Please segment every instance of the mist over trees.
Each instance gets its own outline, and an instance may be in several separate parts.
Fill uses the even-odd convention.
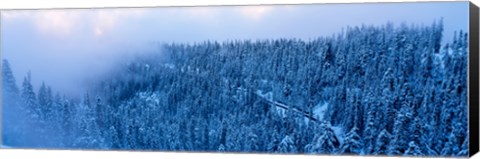
[[[117,70],[93,83],[81,99],[76,99],[54,92],[46,82],[39,88],[32,88],[30,72],[22,80],[22,86],[17,86],[12,70],[17,64],[11,64],[5,59],[2,63],[2,126],[3,142],[6,146],[32,148],[93,149],[227,152],[284,153],[436,156],[468,156],[467,97],[467,64],[468,34],[462,31],[456,32],[452,43],[442,45],[443,21],[438,21],[429,26],[413,26],[401,25],[397,27],[390,23],[383,26],[367,26],[349,27],[342,33],[309,41],[295,39],[212,41],[190,44],[173,43],[163,45],[158,54],[144,55],[127,64],[119,65]]]

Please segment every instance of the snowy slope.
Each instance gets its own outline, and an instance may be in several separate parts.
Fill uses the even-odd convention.
[[[344,138],[344,131],[342,127],[338,126],[333,126],[330,128],[332,128],[334,132],[340,143],[343,143],[344,139],[343,136]]]
[[[320,121],[322,121],[324,117],[324,115],[328,107],[328,103],[324,102],[326,103],[321,104],[317,104],[313,109],[313,113],[314,117]]]
[[[314,117],[320,121],[322,121],[324,118],[326,112],[328,108],[328,104],[330,103],[324,102],[326,103],[321,103],[316,105],[313,110],[313,113]],[[343,129],[341,126],[334,126],[330,127],[332,128],[334,132],[340,143],[343,143],[344,130]]]

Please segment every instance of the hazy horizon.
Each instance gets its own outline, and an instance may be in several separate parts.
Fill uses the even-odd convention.
[[[36,92],[43,80],[55,90],[70,95],[78,95],[84,92],[84,79],[98,76],[107,73],[119,60],[128,59],[135,55],[156,50],[159,43],[189,43],[210,40],[220,41],[231,40],[293,38],[307,40],[339,33],[348,26],[371,25],[379,26],[391,22],[396,26],[402,24],[429,25],[443,17],[444,27],[444,34],[443,41],[448,42],[452,39],[454,31],[461,30],[468,31],[468,2],[421,2],[417,3],[384,3],[338,4],[286,5],[239,6],[185,7],[131,8],[51,10],[10,10],[1,12],[0,48],[2,59],[9,59],[18,87],[29,70],[32,74],[34,88]]]

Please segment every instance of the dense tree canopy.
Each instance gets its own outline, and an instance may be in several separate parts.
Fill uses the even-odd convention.
[[[344,32],[328,37],[320,37],[310,41],[296,39],[214,41],[208,41],[192,44],[163,44],[158,53],[141,56],[121,66],[109,75],[95,81],[80,100],[54,93],[47,84],[43,82],[37,93],[32,85],[30,73],[24,78],[21,87],[17,87],[11,70],[14,66],[4,60],[2,65],[3,119],[3,139],[5,144],[16,147],[27,147],[87,149],[156,150],[296,153],[329,153],[374,155],[423,155],[466,156],[468,142],[466,81],[467,77],[467,33],[461,31],[456,33],[452,43],[441,45],[443,25],[441,21],[428,26],[394,26],[390,23],[383,26],[367,26],[349,27]]]

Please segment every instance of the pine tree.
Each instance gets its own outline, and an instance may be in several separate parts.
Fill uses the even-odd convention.
[[[282,140],[279,145],[278,148],[278,152],[281,153],[297,153],[297,149],[294,143],[294,139],[288,135],[286,135]]]
[[[412,142],[409,142],[408,146],[409,146],[407,150],[405,151],[404,155],[409,156],[422,156],[424,155],[421,151],[417,144],[418,143],[413,142],[415,141],[410,141]]]
[[[39,119],[40,110],[38,106],[36,100],[37,102],[36,96],[33,90],[33,87],[31,83],[31,73],[29,72],[27,76],[27,77],[24,78],[22,86],[22,94],[21,92],[22,101],[26,107],[27,111],[27,113],[35,119]]]
[[[392,136],[387,130],[383,129],[378,136],[376,140],[375,146],[373,154],[378,155],[384,155],[388,154],[390,142],[392,140]]]
[[[107,143],[110,144],[106,147],[108,148],[111,149],[116,149],[120,147],[120,139],[119,139],[117,131],[115,127],[114,126],[110,126],[108,130],[109,140]]]
[[[469,143],[468,138],[464,138],[466,139],[463,141],[462,147],[461,145],[461,149],[458,153],[457,156],[468,156],[469,154]]]
[[[47,87],[43,81],[42,84],[38,92],[38,106],[40,110],[40,115],[42,119],[47,120],[47,118],[51,117],[52,105],[52,98],[51,91],[50,87]]]
[[[249,132],[246,139],[247,139],[246,144],[244,147],[245,147],[245,151],[250,152],[255,152],[259,150],[260,148],[258,144],[259,143],[258,139],[258,135],[253,132]]]
[[[93,148],[99,149],[107,147],[105,144],[105,140],[102,136],[100,132],[100,129],[96,121],[96,116],[95,109],[93,109],[91,104],[90,101],[89,95],[90,94],[86,93],[83,98],[82,102],[79,106],[79,109],[77,113],[78,118],[76,123],[77,127],[76,131],[78,131],[79,135],[79,137],[74,141],[74,145],[75,147],[92,149]]]
[[[64,134],[63,144],[67,147],[71,147],[72,145],[72,137],[75,129],[72,128],[74,127],[73,124],[74,124],[72,118],[73,120],[74,112],[73,114],[72,109],[73,105],[69,102],[71,101],[67,100],[65,96],[61,99],[60,107],[61,105],[60,114],[60,120],[59,120],[62,130],[60,131],[63,131],[65,135]]]
[[[402,108],[400,112],[397,115],[394,125],[394,130],[393,135],[392,133],[393,139],[391,143],[390,141],[390,146],[389,155],[394,155],[403,154],[408,147],[406,146],[408,146],[406,142],[408,135],[409,137],[408,130],[408,124],[410,116],[406,111],[407,110]]]
[[[460,152],[460,147],[458,146],[458,142],[459,142],[456,137],[455,134],[451,133],[448,135],[448,139],[443,148],[441,152],[441,155],[444,156],[453,156],[457,155],[458,152]]]
[[[219,152],[225,152],[225,146],[222,144],[221,143],[217,150]]]
[[[391,131],[393,128],[393,124],[388,124],[390,123],[394,123],[395,117],[394,97],[395,85],[395,79],[393,74],[393,70],[391,68],[387,68],[389,69],[384,73],[382,80],[382,95],[381,100],[382,105],[380,110],[377,110],[379,114],[378,117],[381,121],[386,121],[384,122],[380,122],[379,129],[381,129],[385,127],[387,131]]]
[[[379,120],[375,115],[375,111],[378,110],[375,105],[370,105],[367,109],[366,117],[366,121],[365,126],[362,136],[364,143],[363,154],[372,154],[372,152],[374,148],[375,137],[378,131],[376,121]]]
[[[340,147],[340,149],[339,153],[342,154],[360,154],[362,149],[363,144],[362,144],[360,136],[358,134],[359,129],[357,127],[353,127],[347,134],[345,134],[343,143],[342,144]]]
[[[276,126],[274,126],[272,136],[271,134],[271,138],[268,144],[267,145],[267,151],[270,152],[278,152],[278,146],[280,142],[278,138],[279,138],[279,134]]]
[[[326,122],[323,122],[320,127],[320,131],[314,139],[311,144],[310,144],[306,146],[307,152],[314,153],[327,154],[331,154],[336,152],[340,144],[334,132],[329,125],[328,126]]]
[[[393,136],[393,140],[392,140],[389,153],[395,155],[402,154],[407,150],[408,146],[408,141],[412,140],[412,137],[410,133],[410,123],[412,122],[413,104],[413,93],[409,86],[409,84],[404,84],[402,91],[402,99],[401,97],[402,105],[400,110],[401,111],[397,113],[394,124],[392,136]]]
[[[15,78],[12,71],[9,63],[7,60],[3,60],[2,67],[2,91],[4,95],[10,94],[14,95],[19,93],[18,87],[17,87]],[[6,99],[5,97],[4,100]]]
[[[24,137],[23,138],[25,132],[23,128],[26,125],[23,119],[18,117],[24,116],[19,114],[26,111],[22,104],[18,102],[19,100],[19,92],[13,73],[7,60],[3,60],[2,65],[2,98],[0,116],[2,123],[1,131],[2,137],[2,143],[6,145],[15,146],[21,144],[26,141]],[[17,136],[16,138],[12,138],[11,136]]]

